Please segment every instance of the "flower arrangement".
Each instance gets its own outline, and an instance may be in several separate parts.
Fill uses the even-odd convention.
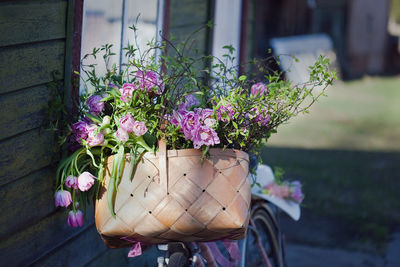
[[[223,47],[228,51],[222,60],[209,56],[185,56],[190,49],[188,42],[176,45],[166,39],[159,43],[150,42],[147,51],[141,51],[137,46],[129,44],[124,50],[128,62],[119,68],[115,65],[109,66],[110,59],[113,55],[111,45],[104,45],[83,57],[81,77],[85,82],[86,93],[81,96],[77,114],[77,120],[69,126],[64,139],[68,141],[69,155],[60,162],[57,172],[57,186],[55,194],[55,205],[70,209],[67,222],[72,227],[83,226],[83,214],[79,206],[97,196],[103,183],[104,169],[107,157],[114,155],[111,177],[108,185],[107,196],[110,210],[113,214],[113,195],[116,191],[125,161],[125,154],[129,153],[133,162],[138,162],[144,152],[156,152],[158,139],[165,140],[169,149],[195,148],[201,150],[206,158],[210,147],[239,149],[249,153],[257,154],[261,147],[276,130],[278,126],[300,113],[307,112],[309,108],[325,91],[335,78],[335,73],[329,70],[329,60],[321,56],[310,69],[310,78],[307,84],[295,85],[282,78],[282,73],[269,70],[263,61],[253,61],[249,63],[255,71],[248,75],[238,75],[235,67],[228,67],[233,61],[233,48],[229,46]],[[292,198],[301,201],[301,196],[297,194],[299,187],[294,183],[281,186],[272,186],[265,189],[269,192],[287,190]],[[97,64],[85,64],[85,60],[96,59],[101,53],[108,70],[104,75],[97,75]],[[154,51],[161,51],[161,57],[156,59]],[[323,89],[314,90],[317,86]]]
[[[273,182],[265,186],[261,191],[261,192],[265,194],[282,198],[288,200],[293,201],[299,204],[303,201],[304,197],[304,195],[302,192],[302,186],[300,182],[299,181],[295,181],[291,182],[284,181],[279,183]]]

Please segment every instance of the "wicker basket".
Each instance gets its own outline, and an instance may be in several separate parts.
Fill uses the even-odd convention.
[[[210,149],[210,158],[201,163],[201,151],[195,149],[173,150],[166,151],[164,143],[160,143],[160,152],[154,153],[146,153],[138,164],[133,177],[129,177],[131,165],[127,154],[123,176],[118,187],[114,207],[116,218],[113,218],[107,204],[106,193],[107,188],[103,188],[95,207],[95,219],[97,229],[106,244],[111,248],[130,246],[132,240],[153,244],[175,241],[183,241],[187,242],[216,240],[224,238],[235,239],[240,239],[245,236],[250,214],[249,210],[251,198],[251,194],[249,178],[249,159],[247,153],[235,150]],[[107,159],[105,178],[105,185],[107,185],[112,166],[113,156]]]

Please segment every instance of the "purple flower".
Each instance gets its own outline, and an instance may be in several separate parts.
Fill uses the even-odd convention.
[[[202,123],[208,127],[212,127],[213,126],[216,124],[216,121],[213,117],[212,119],[213,110],[209,109],[198,109],[200,112],[200,118]]]
[[[96,135],[97,126],[93,124],[94,125],[89,125],[87,128],[88,132],[88,136],[86,140],[88,142],[88,146],[91,147],[102,145],[104,142],[104,136],[103,134],[99,132]]]
[[[302,202],[304,198],[304,194],[302,192],[302,186],[300,182],[298,181],[294,181],[290,183],[291,191],[291,198],[298,203],[300,203]]]
[[[184,113],[182,113],[178,111],[178,112],[174,110],[173,113],[173,115],[168,115],[168,118],[167,118],[170,122],[176,126],[176,127],[180,125],[182,119],[187,112],[188,111],[184,111]]]
[[[229,120],[226,118],[229,118],[230,121],[232,119],[235,113],[234,109],[233,108],[230,104],[228,104],[224,106],[222,105],[217,109],[216,114],[219,121],[227,122]]]
[[[80,121],[75,123],[71,126],[72,131],[75,136],[75,140],[79,143],[81,143],[82,140],[86,140],[86,139],[88,135],[88,131],[87,129],[88,125],[86,122]]]
[[[200,125],[200,116],[194,112],[192,111],[190,111],[185,114],[181,121],[181,126],[185,136],[185,139],[189,140],[192,139],[193,135],[198,129]]]
[[[136,85],[132,83],[124,83],[122,88],[120,89],[121,95],[120,99],[124,102],[129,103],[131,101],[133,92],[137,89]]]
[[[255,96],[260,95],[266,94],[265,95],[268,93],[267,85],[266,85],[261,82],[254,84],[251,88],[251,95]]]
[[[157,89],[157,94],[162,94],[164,90],[164,85],[161,80],[158,79],[158,75],[154,72],[152,71],[148,71],[144,73],[141,70],[137,71],[136,76],[139,82],[140,89],[143,91],[147,92],[152,91],[153,87]]]
[[[221,143],[220,142],[220,140],[216,132],[212,129],[208,127],[204,126],[200,126],[198,130],[198,131],[195,132],[192,140],[194,145],[194,148],[198,149],[203,145],[209,146],[217,144]]]
[[[200,103],[195,96],[191,94],[192,95],[189,95],[185,96],[185,102],[179,105],[179,109],[177,110],[184,110],[186,111],[190,109],[191,107],[200,105]]]
[[[145,123],[140,121],[135,121],[133,127],[133,132],[134,132],[136,136],[140,136],[144,135],[147,131],[147,129]]]
[[[261,125],[264,126],[268,123],[270,119],[270,115],[266,112],[268,112],[266,109],[262,108],[259,111],[259,109],[255,107],[250,111],[254,112],[253,119],[254,117],[254,122],[258,123],[259,121]]]
[[[119,120],[119,124],[122,129],[123,130],[128,133],[132,132],[134,127],[135,121],[133,117],[130,113],[127,113],[126,115]]]
[[[77,177],[71,175],[67,177],[65,181],[65,185],[69,188],[78,189]]]
[[[69,226],[74,227],[82,226],[83,224],[83,213],[79,210],[75,211],[77,212],[71,211],[68,214],[67,222]]]
[[[69,191],[61,190],[57,190],[59,191],[56,191],[54,196],[55,200],[55,205],[56,207],[60,206],[63,207],[67,207],[71,204],[72,200],[72,199],[71,195]]]
[[[123,142],[125,142],[129,140],[129,134],[125,131],[123,129],[119,128],[116,132],[115,134],[118,139]]]
[[[101,101],[102,97],[98,95],[92,95],[87,99],[86,104],[88,105],[90,113],[97,116],[103,111],[104,107],[104,103],[105,102]]]
[[[78,188],[82,191],[88,191],[93,185],[96,178],[96,177],[91,174],[92,173],[87,172],[83,172],[83,173],[79,175],[78,180],[77,178]]]

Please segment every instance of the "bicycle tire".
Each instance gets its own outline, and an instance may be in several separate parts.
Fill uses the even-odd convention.
[[[274,212],[270,209],[266,203],[254,203],[252,209],[251,218],[255,225],[258,234],[272,267],[280,267],[284,266],[282,243]],[[261,256],[257,243],[256,235],[252,226],[250,226],[246,237],[244,249],[242,253],[243,266],[249,267],[256,266],[264,266],[265,262]],[[259,257],[255,257],[255,255],[259,255]]]
[[[182,252],[175,252],[169,257],[169,261],[167,266],[170,267],[182,267],[187,266],[188,259],[187,259],[186,255]]]

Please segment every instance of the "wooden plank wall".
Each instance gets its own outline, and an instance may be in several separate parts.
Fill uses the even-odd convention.
[[[142,259],[133,260],[126,257],[127,249],[113,250],[107,249],[97,234],[93,222],[93,211],[86,215],[84,228],[70,228],[66,223],[66,214],[64,210],[55,208],[52,191],[54,187],[54,169],[51,165],[53,158],[53,135],[40,127],[44,118],[44,108],[47,103],[49,94],[46,84],[53,79],[52,73],[56,71],[62,75],[65,67],[67,16],[68,5],[71,0],[9,0],[0,2],[0,130],[0,208],[2,212],[0,218],[0,266],[81,266],[85,265],[96,266],[142,266],[147,261]],[[170,32],[179,39],[183,39],[210,19],[212,7],[212,0],[170,0]],[[209,51],[209,42],[210,30],[198,33],[194,45],[202,53]],[[151,259],[155,263],[157,259]]]
[[[94,228],[92,216],[88,216],[85,226],[79,229],[69,228],[66,223],[66,213],[60,209],[55,209],[53,197],[54,181],[54,170],[50,165],[53,159],[53,134],[40,128],[44,117],[44,108],[47,103],[49,94],[46,84],[53,80],[53,72],[64,73],[68,0],[16,0],[0,2],[0,141],[0,220],[0,266],[26,266],[31,264],[41,266],[81,266],[92,261],[97,254],[106,249]]]

